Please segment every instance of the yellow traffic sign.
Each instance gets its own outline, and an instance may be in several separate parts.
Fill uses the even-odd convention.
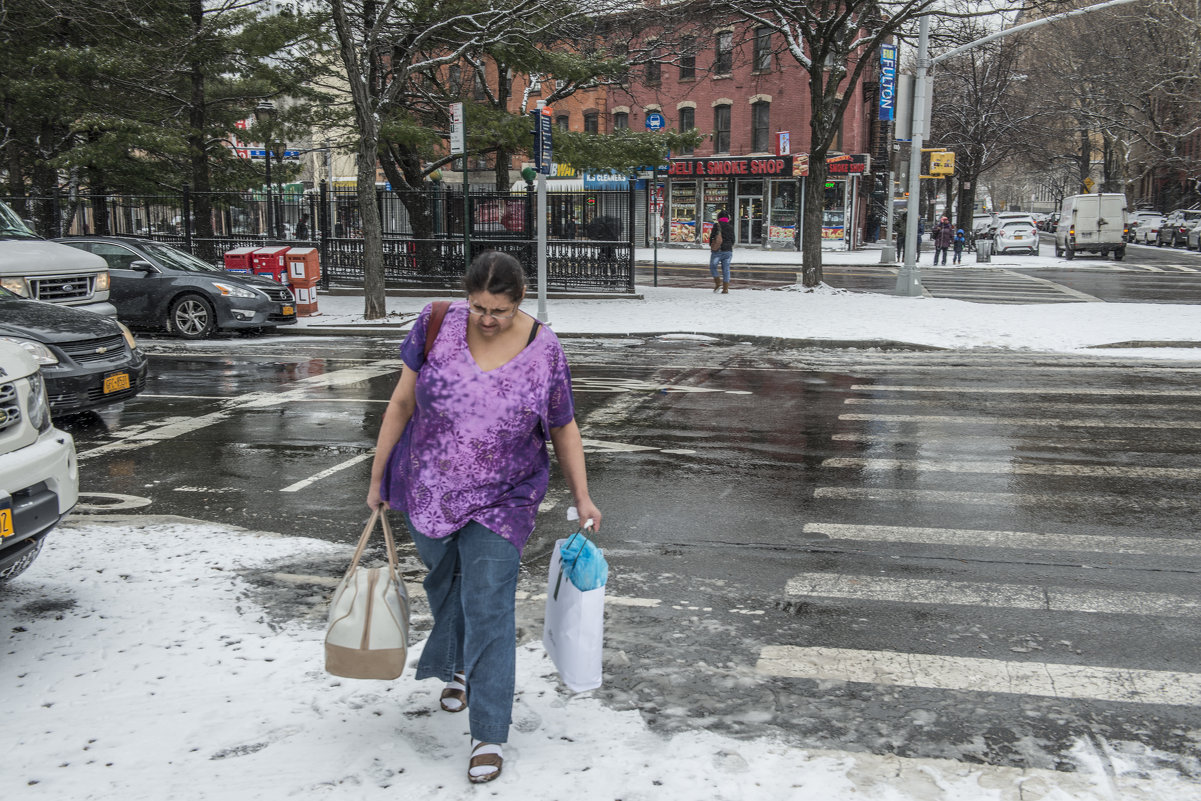
[[[1087,177],[1082,181],[1086,194],[1092,191],[1095,185],[1095,183],[1091,178]]]
[[[946,176],[954,174],[955,153],[950,151],[938,151],[931,153],[930,160],[930,171],[932,175],[939,176]]]

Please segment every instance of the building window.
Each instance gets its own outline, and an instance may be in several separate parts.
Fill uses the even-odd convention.
[[[448,79],[450,90],[453,95],[458,95],[461,91],[462,86],[461,69],[460,65],[453,65],[449,67],[449,74]]]
[[[683,107],[678,110],[679,116],[679,132],[685,132],[695,128],[695,109],[691,107]],[[681,147],[681,155],[693,155],[693,147]]]
[[[541,75],[538,73],[531,73],[529,77],[530,83],[530,94],[537,94],[541,92]]]
[[[473,98],[477,100],[487,100],[486,80],[486,76],[483,71],[478,69],[474,72],[473,87]]]
[[[714,127],[713,134],[715,154],[729,153],[730,145],[730,115],[731,107],[727,105],[714,106]]]
[[[754,70],[759,72],[770,71],[772,64],[772,32],[770,28],[763,27],[756,29],[754,44]]]
[[[685,37],[681,43],[681,54],[679,62],[679,80],[691,80],[695,79],[695,70],[696,58],[694,49],[695,47],[695,41],[694,37]]]
[[[624,45],[617,45],[614,49],[614,57],[622,62],[622,66],[619,70],[615,77],[618,83],[622,85],[627,85],[629,81],[628,59],[628,47]]]
[[[751,105],[752,115],[751,146],[752,152],[768,152],[770,147],[769,142],[770,120],[770,103],[764,102],[757,102]]]
[[[598,113],[594,111],[584,113],[584,132],[590,134],[598,134],[599,130],[598,121],[599,117]]]
[[[729,31],[717,33],[716,42],[715,59],[713,69],[715,75],[729,75],[732,71],[733,47],[733,33]]]
[[[660,83],[661,77],[661,64],[659,60],[660,56],[659,48],[656,47],[651,49],[648,55],[648,61],[645,66],[645,82],[652,85]]]
[[[629,116],[627,112],[618,112],[613,115],[613,131],[624,130],[628,130],[629,126]]]
[[[556,116],[556,127],[561,131],[566,131],[570,130],[569,119],[569,115],[564,114]]]

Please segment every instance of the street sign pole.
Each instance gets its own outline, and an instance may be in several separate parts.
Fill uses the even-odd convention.
[[[535,168],[537,172],[537,241],[538,319],[545,324],[549,322],[547,303],[547,233],[546,229],[547,209],[547,176],[550,172],[552,160],[552,113],[543,100],[539,100],[534,114],[536,118],[535,137]]]
[[[465,123],[463,102],[450,103],[451,134],[450,139],[450,151],[452,155],[460,155],[463,171],[464,249],[465,269],[471,265],[471,254],[470,231],[471,224],[470,211],[468,165],[465,152]]]

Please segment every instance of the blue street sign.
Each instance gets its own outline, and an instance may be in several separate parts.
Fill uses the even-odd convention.
[[[534,165],[536,172],[548,175],[552,172],[552,116],[536,110],[530,113],[534,116]]]
[[[666,119],[660,112],[651,112],[646,115],[645,125],[648,130],[655,131],[663,129],[666,125]]]
[[[879,121],[892,121],[895,117],[897,49],[895,45],[882,45],[880,49],[879,114]]]

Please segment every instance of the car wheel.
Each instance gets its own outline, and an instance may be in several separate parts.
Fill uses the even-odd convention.
[[[1124,258],[1125,252],[1125,247],[1114,250],[1113,253],[1113,257],[1115,261],[1120,261]]]
[[[40,537],[35,541],[34,546],[16,561],[7,567],[0,575],[0,585],[9,580],[21,574],[31,566],[39,554],[45,541],[45,537]]]
[[[1064,253],[1062,249],[1060,249],[1057,244],[1054,249],[1054,253],[1055,257],[1059,258],[1063,257]]]
[[[172,304],[168,313],[167,330],[186,339],[201,339],[210,335],[216,327],[215,311],[211,303],[199,295],[189,294],[176,299]]]
[[[1075,256],[1075,250],[1069,246],[1066,248],[1064,256],[1068,260],[1073,260]]]

